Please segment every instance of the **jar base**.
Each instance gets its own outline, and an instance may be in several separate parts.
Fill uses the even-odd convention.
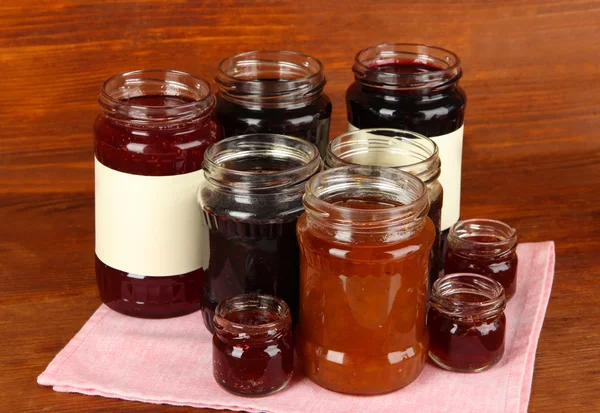
[[[226,386],[222,383],[215,377],[215,380],[220,387],[225,390],[229,393],[238,396],[253,398],[259,398],[269,396],[274,394],[284,389],[290,383],[292,376],[291,374],[284,383],[280,386],[276,388],[267,390],[263,392],[255,393],[248,393],[238,392]]]
[[[441,359],[436,356],[430,351],[429,356],[433,363],[442,368],[449,371],[463,373],[477,373],[482,372],[487,370],[496,364],[500,359],[493,361],[489,364],[481,367],[471,369],[469,368],[460,368],[454,367],[444,363]]]

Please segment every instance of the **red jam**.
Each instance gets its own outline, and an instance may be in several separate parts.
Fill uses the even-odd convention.
[[[178,72],[152,72],[156,78],[149,79],[144,72],[134,72],[119,76],[126,80],[111,90],[107,90],[112,83],[121,82],[118,76],[106,82],[100,100],[104,110],[97,118],[94,125],[95,156],[99,163],[115,171],[142,176],[171,176],[185,174],[201,170],[204,152],[210,144],[220,139],[221,131],[214,114],[214,99],[207,84],[207,95],[199,98],[207,100],[206,106],[195,111],[192,107],[196,102],[194,95],[173,96],[159,95],[160,91],[154,89],[159,75],[176,76],[201,80]],[[187,314],[199,309],[203,272],[201,268],[190,272],[153,276],[125,271],[112,267],[96,256],[95,260],[97,283],[102,301],[111,308],[124,314],[148,318],[161,318]],[[127,83],[133,79],[139,81],[137,88],[127,90]],[[126,94],[135,92],[142,95],[130,97]],[[146,87],[151,94],[144,95]],[[147,222],[150,227],[154,222]]]
[[[233,393],[244,396],[262,396],[271,394],[280,390],[286,386],[292,376],[294,360],[294,341],[291,329],[291,319],[288,307],[283,301],[271,296],[255,294],[237,296],[224,301],[217,307],[214,323],[216,331],[213,340],[213,372],[215,380],[225,389]]]
[[[449,370],[463,372],[480,372],[490,367],[502,358],[505,346],[506,318],[504,314],[505,301],[502,287],[492,279],[474,274],[452,274],[439,280],[434,283],[430,307],[427,317],[427,323],[430,335],[430,357],[438,365]]]

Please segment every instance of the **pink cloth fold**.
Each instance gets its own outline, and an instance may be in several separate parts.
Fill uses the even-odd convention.
[[[526,412],[529,401],[536,349],[552,285],[555,259],[553,242],[519,244],[518,290],[506,308],[507,324],[506,351],[502,360],[490,370],[476,374],[452,373],[428,364],[419,378],[406,388],[386,395],[365,397],[342,395],[321,388],[300,375],[296,376],[287,388],[272,396],[261,398],[245,398],[232,395],[221,389],[212,378],[211,337],[204,327],[200,313],[167,320],[142,320],[121,315],[102,305],[38,378],[39,384],[53,387],[56,392],[71,392],[152,403],[272,413],[362,412],[479,413]]]

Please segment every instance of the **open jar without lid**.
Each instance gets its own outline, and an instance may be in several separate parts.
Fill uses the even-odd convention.
[[[446,253],[445,273],[471,272],[488,276],[496,280],[502,284],[505,290],[506,299],[508,300],[515,294],[517,286],[517,276],[518,258],[516,253],[517,243],[517,233],[515,229],[503,222],[489,219],[472,219],[457,222],[450,230],[448,237],[448,249]]]
[[[427,321],[430,337],[429,357],[439,366],[449,370],[461,372],[479,372],[487,369],[497,363],[504,356],[506,321],[504,313],[506,302],[502,285],[491,278],[479,274],[459,273],[447,275],[439,279],[433,284]]]
[[[216,307],[214,319],[215,333],[213,339],[213,374],[217,383],[230,392],[244,396],[265,396],[276,392],[284,388],[292,377],[294,361],[294,341],[291,329],[291,316],[288,306],[284,301],[272,296],[261,294],[244,294],[223,301]]]

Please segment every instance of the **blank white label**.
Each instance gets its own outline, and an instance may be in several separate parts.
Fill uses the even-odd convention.
[[[208,241],[208,230],[197,202],[196,190],[204,182],[204,174],[202,170],[182,175],[166,176],[143,176],[124,173],[108,168],[95,159],[95,200],[96,254],[103,263],[116,269],[140,276],[169,276],[183,274],[202,268],[207,269],[210,251]]]
[[[441,162],[441,173],[438,179],[444,190],[441,223],[441,230],[446,230],[459,220],[460,212],[461,179],[462,159],[462,152],[464,125],[457,130],[448,134],[430,137],[438,145]],[[359,129],[349,123],[348,126],[348,131],[354,131]],[[381,160],[388,165],[392,165],[391,160]]]

